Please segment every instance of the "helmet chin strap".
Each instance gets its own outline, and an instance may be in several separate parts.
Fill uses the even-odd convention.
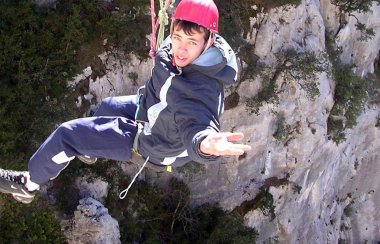
[[[172,54],[172,64],[175,68],[176,67],[175,56],[176,55]]]
[[[201,54],[201,55],[206,52],[208,48],[209,48],[214,44],[215,38],[215,33],[211,32],[210,33],[210,34],[204,49],[202,53]]]

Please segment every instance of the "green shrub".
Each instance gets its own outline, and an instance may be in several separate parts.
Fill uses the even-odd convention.
[[[180,173],[183,177],[190,179],[194,176],[205,173],[206,169],[204,164],[198,163],[194,161],[191,161],[183,166],[176,168],[176,171]]]
[[[337,69],[338,74],[335,73],[336,82],[335,97],[337,106],[334,106],[332,113],[335,112],[343,114],[347,118],[346,127],[351,128],[356,124],[356,120],[361,111],[364,106],[365,101],[367,97],[367,92],[368,80],[361,78],[353,73],[349,66],[343,66],[343,69]]]
[[[376,3],[380,4],[380,0],[364,0],[360,1],[352,0],[332,0],[332,3],[337,6],[338,6],[339,10],[345,13],[360,12],[366,12],[370,11],[371,5],[372,7],[373,2],[378,2]]]
[[[336,83],[335,86],[334,100],[335,102],[329,116],[327,123],[327,131],[330,139],[337,143],[339,143],[345,139],[345,129],[355,127],[357,118],[361,113],[368,98],[368,90],[373,81],[370,77],[365,77],[363,78],[353,72],[355,66],[352,64],[346,64],[341,61],[339,57],[342,51],[339,47],[335,49],[331,40],[329,38],[326,42],[326,46],[332,63],[332,76]],[[328,39],[331,35],[326,35]]]
[[[112,48],[124,51],[128,53],[133,51],[143,59],[148,58],[148,49],[145,40],[150,26],[149,17],[146,11],[149,5],[148,1],[126,0],[116,3],[97,1],[59,1],[54,8],[36,6],[30,0],[20,1],[1,1],[0,6],[0,99],[1,103],[0,114],[0,168],[25,169],[28,158],[55,127],[58,123],[80,116],[84,112],[75,107],[75,102],[76,97],[83,94],[67,89],[67,81],[85,67],[97,62],[97,55]],[[107,39],[107,46],[103,47],[103,39]]]
[[[220,244],[224,243],[227,244],[231,243],[238,244],[255,243],[258,233],[254,230],[243,225],[243,220],[241,216],[234,212],[233,213],[227,214],[219,218],[218,222],[210,236],[208,243],[216,243]]]
[[[356,22],[355,27],[361,32],[361,36],[357,39],[360,41],[367,41],[375,36],[375,32],[374,32],[373,28],[368,28],[365,24],[360,22],[356,15],[358,13],[366,13],[371,11],[371,6],[376,3],[376,4],[380,4],[380,0],[363,0],[359,1],[355,0],[332,0],[332,4],[336,5],[341,13],[341,17],[340,22],[342,25],[347,23],[344,14],[346,14],[349,16],[353,16],[356,20]]]
[[[288,4],[294,5],[298,5],[300,2],[300,0],[280,0],[276,1],[260,0],[248,0],[244,1],[236,0],[221,0],[216,2],[219,10],[220,16],[224,16],[220,20],[220,32],[224,37],[228,39],[234,50],[238,50],[238,47],[242,47],[242,44],[246,44],[243,38],[247,38],[248,33],[251,32],[251,25],[250,27],[251,18],[256,17],[258,13],[262,11],[262,9],[265,11],[269,11],[270,9]],[[257,5],[257,9],[252,7]]]
[[[262,78],[262,88],[255,97],[248,98],[245,102],[247,107],[247,111],[251,114],[253,113],[255,114],[259,114],[259,110],[261,106],[262,106],[264,102],[269,103],[271,102],[276,103],[278,102],[278,90],[277,86],[276,81],[277,78],[280,73],[280,72],[277,68],[273,73],[269,67],[265,67],[260,69],[263,71],[259,74]]]
[[[280,75],[283,75],[284,81],[294,82],[298,83],[302,89],[304,89],[307,97],[311,100],[315,99],[315,97],[319,95],[317,77],[316,73],[328,70],[328,63],[326,57],[323,55],[317,55],[311,52],[299,53],[291,49],[276,54],[277,62],[274,67],[260,66],[255,67],[256,70],[255,75],[260,76],[262,81],[263,81],[262,88],[256,96],[248,99],[246,101],[247,110],[251,113],[257,114],[260,108],[264,102],[278,102],[278,95],[279,91],[276,82]]]
[[[275,139],[281,142],[286,142],[289,138],[292,132],[292,127],[286,123],[284,116],[279,116],[277,123],[277,127],[276,131],[273,136]]]
[[[0,238],[0,243],[33,243],[37,244],[44,243],[66,243],[65,238],[61,232],[59,221],[55,217],[54,213],[50,207],[44,203],[40,201],[38,203],[35,201],[29,205],[25,205],[20,203],[17,203],[13,200],[9,200],[7,196],[0,195]]]
[[[124,200],[117,199],[117,195],[109,195],[106,204],[109,209],[111,214],[118,219],[120,228],[122,243],[130,243],[134,242],[145,243],[204,243],[208,241],[213,244],[224,239],[228,235],[227,241],[239,241],[249,241],[245,243],[254,243],[257,233],[252,229],[245,227],[243,223],[243,218],[235,213],[226,213],[217,207],[207,204],[193,208],[189,202],[189,190],[186,185],[182,182],[172,178],[167,189],[164,190],[142,181],[136,182],[130,190],[127,196]],[[124,183],[118,185],[127,185],[128,181]]]

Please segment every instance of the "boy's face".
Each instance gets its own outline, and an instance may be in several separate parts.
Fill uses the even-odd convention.
[[[187,34],[181,29],[174,27],[174,29],[171,37],[172,39],[172,50],[176,65],[180,67],[186,66],[192,62],[201,55],[205,47],[206,42],[204,38],[205,33],[200,33],[195,31],[190,35]]]

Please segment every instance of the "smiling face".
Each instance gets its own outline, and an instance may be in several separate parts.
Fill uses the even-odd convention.
[[[183,31],[185,30],[179,26],[181,25],[175,25],[173,29],[171,37],[172,41],[172,50],[174,59],[177,66],[182,67],[186,66],[192,62],[201,55],[206,45],[205,32],[200,32],[196,30],[192,29],[191,31]]]

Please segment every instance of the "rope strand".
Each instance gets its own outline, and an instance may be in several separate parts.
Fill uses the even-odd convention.
[[[156,53],[164,39],[164,35],[165,27],[169,22],[169,18],[167,12],[167,11],[170,6],[172,2],[172,0],[166,0],[165,5],[164,4],[163,0],[160,0],[160,11],[159,11],[157,20],[156,21],[156,17],[154,5],[154,0],[151,0],[151,23],[152,27],[151,42],[149,56],[154,60]],[[160,27],[157,38],[156,39],[157,30],[159,26],[161,26]]]
[[[155,18],[156,16],[155,11],[154,0],[151,0],[151,24],[152,32],[150,38],[150,50],[149,55],[153,60],[155,56],[156,34],[156,29]]]
[[[137,173],[136,173],[134,177],[126,189],[124,189],[121,193],[120,191],[119,197],[120,199],[124,199],[126,197],[129,190],[135,181],[136,179],[140,174],[146,165],[149,159],[149,156],[148,156],[144,163]]]

